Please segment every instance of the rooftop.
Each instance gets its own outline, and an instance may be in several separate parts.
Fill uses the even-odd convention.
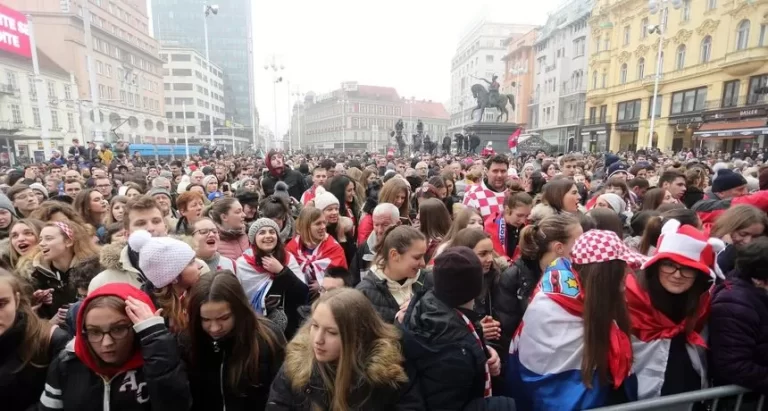
[[[413,100],[412,107],[409,105],[403,105],[403,114],[407,113],[410,118],[411,114],[411,109],[413,118],[436,119],[450,120],[450,116],[442,103],[436,102],[429,100]],[[403,99],[403,102],[410,101]]]
[[[38,62],[41,73],[57,74],[67,76],[71,74],[56,63],[48,56],[44,52],[38,48],[37,50]],[[32,60],[28,58],[10,53],[2,53],[2,57],[20,65],[28,65],[29,72],[32,72]]]
[[[347,91],[347,96],[351,98],[355,97],[372,100],[392,101],[396,101],[400,98],[395,88],[391,87],[374,86],[364,85],[358,85],[357,90],[351,91]]]

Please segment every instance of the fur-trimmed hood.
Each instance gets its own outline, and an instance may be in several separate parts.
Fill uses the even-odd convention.
[[[398,342],[381,339],[376,342],[369,352],[363,369],[366,375],[358,376],[358,382],[352,385],[353,390],[366,385],[372,388],[381,387],[388,387],[395,388],[409,380],[403,367],[404,359]],[[320,382],[318,373],[314,367],[314,361],[308,360],[311,350],[308,329],[303,329],[298,332],[287,346],[284,367],[285,374],[292,383],[293,389],[298,390],[309,384],[315,385],[315,381]]]
[[[118,241],[104,246],[101,248],[100,259],[100,263],[105,270],[123,270],[121,262],[121,254],[123,249],[127,243],[123,241]]]

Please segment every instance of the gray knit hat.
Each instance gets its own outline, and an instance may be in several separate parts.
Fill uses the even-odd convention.
[[[34,190],[32,191],[37,191],[43,194],[46,199],[49,197],[49,193],[47,189],[42,184],[38,183],[34,183],[29,185],[30,189]]]
[[[255,242],[255,237],[258,232],[261,228],[269,227],[273,228],[279,236],[280,228],[274,220],[267,218],[260,218],[251,224],[248,233],[248,238],[252,246]]]
[[[147,193],[152,197],[153,197],[158,194],[166,195],[169,199],[173,199],[168,191],[161,187],[157,187],[152,189]]]
[[[8,210],[13,216],[16,216],[16,211],[14,206],[10,199],[6,195],[1,192],[0,193],[0,209]]]

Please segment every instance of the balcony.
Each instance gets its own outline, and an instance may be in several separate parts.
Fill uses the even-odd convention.
[[[741,96],[737,99],[726,100],[722,99],[717,100],[707,101],[704,109],[705,111],[724,110],[734,110],[742,108],[746,108],[768,106],[768,95],[762,94],[754,94],[750,96]]]
[[[720,66],[726,73],[734,77],[750,75],[762,67],[768,57],[768,47],[762,46],[733,51],[726,54]]]
[[[13,95],[18,92],[18,88],[13,87],[12,85],[0,83],[0,94],[4,94]]]
[[[546,67],[545,68],[545,73],[548,73],[552,71],[557,69],[557,64],[556,62]]]
[[[607,116],[582,119],[579,123],[581,126],[596,125],[607,124],[612,122],[612,120],[611,116]]]
[[[16,122],[12,121],[0,121],[0,134],[12,134],[18,131],[19,131],[19,129],[23,127],[23,124],[21,123]]]
[[[537,95],[530,97],[529,101],[529,105],[534,105],[539,103],[539,96]]]
[[[574,84],[570,81],[561,87],[559,92],[561,97],[582,93],[586,93],[586,84]]]
[[[593,55],[594,59],[601,62],[610,62],[611,58],[611,50],[608,50],[604,49],[593,53]]]
[[[588,91],[586,98],[589,103],[593,105],[598,105],[602,104],[605,100],[608,93],[609,89],[605,87],[599,88],[594,88]]]

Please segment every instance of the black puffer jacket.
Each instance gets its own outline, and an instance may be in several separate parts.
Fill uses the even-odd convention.
[[[391,324],[395,322],[395,316],[400,309],[399,305],[388,288],[385,280],[381,280],[374,273],[369,270],[367,274],[355,288],[362,292],[371,302],[384,321]],[[431,275],[428,275],[426,271],[422,270],[417,280],[412,286],[412,291],[414,295],[426,289],[431,289]]]
[[[269,173],[262,178],[262,188],[266,196],[274,194],[275,186],[278,181],[284,181],[288,186],[288,191],[289,195],[297,200],[300,200],[302,195],[306,189],[304,176],[301,175],[298,171],[292,170],[286,166],[283,170],[279,177],[275,177],[273,174]]]
[[[0,336],[0,402],[3,410],[12,411],[24,411],[35,407],[39,399],[45,383],[48,365],[68,343],[69,337],[66,332],[58,328],[51,334],[50,341],[45,358],[37,358],[33,360],[34,364],[43,364],[47,366],[36,366],[31,364],[21,367],[22,363],[18,355],[20,346],[24,343],[25,329],[28,323],[26,315],[22,312],[18,311],[13,325]]]
[[[487,352],[478,344],[477,340],[457,311],[439,300],[431,290],[414,296],[403,321],[399,326],[403,333],[402,342],[410,384],[408,393],[418,393],[407,398],[418,398],[420,402],[415,408],[422,410],[482,410],[487,409],[514,410],[514,401],[501,397],[485,400],[484,393],[486,372]],[[458,309],[474,323],[478,334],[482,340],[482,329],[479,323],[480,317],[470,310]]]
[[[78,286],[87,289],[91,279],[102,271],[98,256],[80,260],[73,260],[69,269],[64,272],[58,272],[40,258],[42,254],[35,258],[30,267],[33,271],[27,277],[27,273],[19,273],[23,277],[31,278],[35,290],[53,289],[53,303],[49,305],[43,305],[38,312],[42,318],[52,318],[61,307],[74,303],[78,300]]]
[[[492,296],[494,303],[494,315],[501,323],[501,337],[498,346],[509,347],[513,335],[521,322],[533,292],[542,276],[540,265],[538,261],[519,258],[502,273],[498,281],[498,285],[491,288]]]
[[[231,338],[218,341],[214,341],[205,335],[204,341],[200,341],[200,357],[196,359],[188,358],[187,362],[190,385],[193,401],[192,411],[230,411],[263,410],[266,405],[269,394],[270,387],[283,362],[285,341],[281,331],[275,326],[270,323],[270,327],[277,338],[274,348],[264,339],[259,339],[259,353],[258,384],[238,387],[236,392],[228,384],[228,358],[231,354],[234,342]],[[222,402],[222,391],[224,398]],[[184,340],[189,341],[185,336]]]

